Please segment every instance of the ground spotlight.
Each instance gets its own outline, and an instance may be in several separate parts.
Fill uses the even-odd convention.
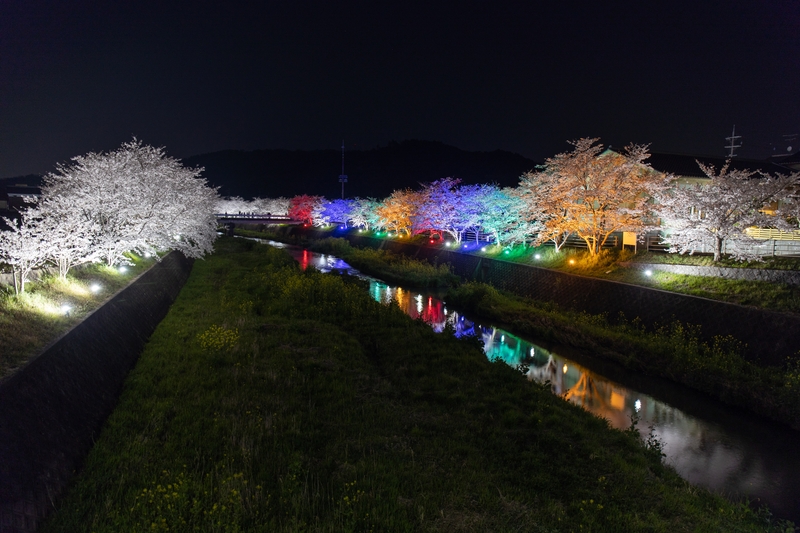
[[[541,255],[537,253],[534,257],[536,260],[540,260],[541,259]]]
[[[72,308],[73,307],[68,304],[62,304],[60,310],[63,315],[67,316],[69,315]]]
[[[486,252],[486,247],[482,247],[481,250],[482,252]]]
[[[93,283],[90,287],[90,291],[93,293],[97,293],[101,290],[102,286],[97,283]]]
[[[652,270],[648,269],[644,271],[644,273],[647,277],[651,277],[652,275]]]
[[[125,266],[122,266],[118,267],[118,272],[121,273],[126,273],[127,271],[127,267]]]
[[[569,262],[570,265],[574,265],[575,264],[575,260],[574,259],[570,259]]]

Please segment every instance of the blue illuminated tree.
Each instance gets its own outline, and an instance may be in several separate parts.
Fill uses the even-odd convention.
[[[322,203],[321,208],[321,217],[324,222],[328,224],[341,224],[347,227],[349,221],[351,220],[354,206],[354,200],[348,199],[336,199],[331,201]]]

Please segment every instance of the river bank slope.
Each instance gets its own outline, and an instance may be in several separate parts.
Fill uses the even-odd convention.
[[[425,324],[372,300],[359,285],[311,271],[302,273],[289,255],[254,242],[219,240],[216,254],[196,265],[186,286],[148,344],[79,479],[46,531],[112,531],[146,529],[245,531],[512,531],[649,531],[786,530],[787,524],[689,485],[663,464],[657,445],[645,446],[637,434],[609,429],[607,423],[555,397],[503,363],[488,362],[477,342],[436,334]]]

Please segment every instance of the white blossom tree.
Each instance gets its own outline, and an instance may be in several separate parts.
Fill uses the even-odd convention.
[[[788,230],[793,229],[785,217],[793,214],[794,203],[788,201],[772,215],[764,211],[769,204],[780,205],[782,200],[791,198],[791,192],[800,184],[800,173],[773,176],[763,173],[746,170],[730,170],[730,160],[718,171],[712,166],[697,162],[709,180],[708,184],[697,184],[686,187],[674,187],[658,194],[656,208],[667,230],[663,239],[670,245],[669,252],[690,253],[707,248],[713,249],[714,261],[719,261],[724,250],[737,260],[761,260],[754,248],[759,242],[747,234],[746,230],[751,227],[766,227]]]
[[[372,228],[378,227],[379,221],[379,216],[377,215],[376,210],[380,204],[375,198],[356,198],[352,205],[351,219],[353,226],[362,227],[368,230]]]
[[[190,257],[199,257],[211,251],[216,234],[215,206],[218,197],[215,189],[207,186],[204,179],[199,178],[202,169],[189,169],[182,166],[178,160],[165,156],[164,149],[148,146],[135,139],[114,151],[106,153],[91,153],[73,158],[73,164],[59,166],[56,173],[45,175],[42,197],[72,202],[77,214],[93,225],[92,248],[108,265],[115,265],[126,261],[123,254],[129,251],[143,252],[177,249]]]
[[[214,210],[215,214],[234,214],[248,212],[251,206],[249,202],[241,197],[236,196],[232,197],[220,197],[215,203]]]
[[[252,211],[262,214],[269,214],[273,216],[287,216],[289,211],[290,199],[283,197],[276,198],[257,198],[253,200],[254,207]]]
[[[3,220],[9,229],[0,232],[0,261],[11,267],[13,279],[14,289],[16,294],[24,293],[26,284],[33,270],[44,265],[50,254],[52,245],[44,229],[35,218],[28,219],[23,212],[19,221],[9,219],[4,217]]]
[[[35,224],[39,231],[47,239],[47,261],[57,267],[59,276],[63,281],[72,268],[82,264],[98,261],[98,255],[92,245],[96,229],[94,225],[94,221],[84,216],[75,205],[74,198],[61,196],[50,197],[46,196],[41,199],[39,204],[26,210],[24,218],[26,224]]]

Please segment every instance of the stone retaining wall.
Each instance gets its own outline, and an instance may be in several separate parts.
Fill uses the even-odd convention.
[[[449,263],[454,273],[465,279],[486,282],[500,289],[533,299],[555,303],[564,308],[595,314],[605,314],[613,321],[622,313],[628,321],[637,317],[649,327],[678,320],[686,324],[701,325],[701,338],[709,342],[715,336],[730,335],[748,344],[747,356],[753,361],[773,365],[785,363],[786,357],[795,356],[800,350],[800,317],[792,315],[717,301],[629,284],[581,276],[533,266],[510,262],[434,247],[413,245],[394,240],[381,239],[346,233],[345,238],[355,245],[363,247],[382,248],[438,264]],[[298,228],[297,232],[304,231],[311,238],[328,237],[330,233]]]
[[[189,275],[193,263],[178,252],[172,252],[50,346],[25,366],[0,384],[0,533],[26,533],[35,531],[40,522],[54,506],[54,502],[73,475],[80,467],[107,417],[115,407],[124,381],[149,337],[167,312]]]

